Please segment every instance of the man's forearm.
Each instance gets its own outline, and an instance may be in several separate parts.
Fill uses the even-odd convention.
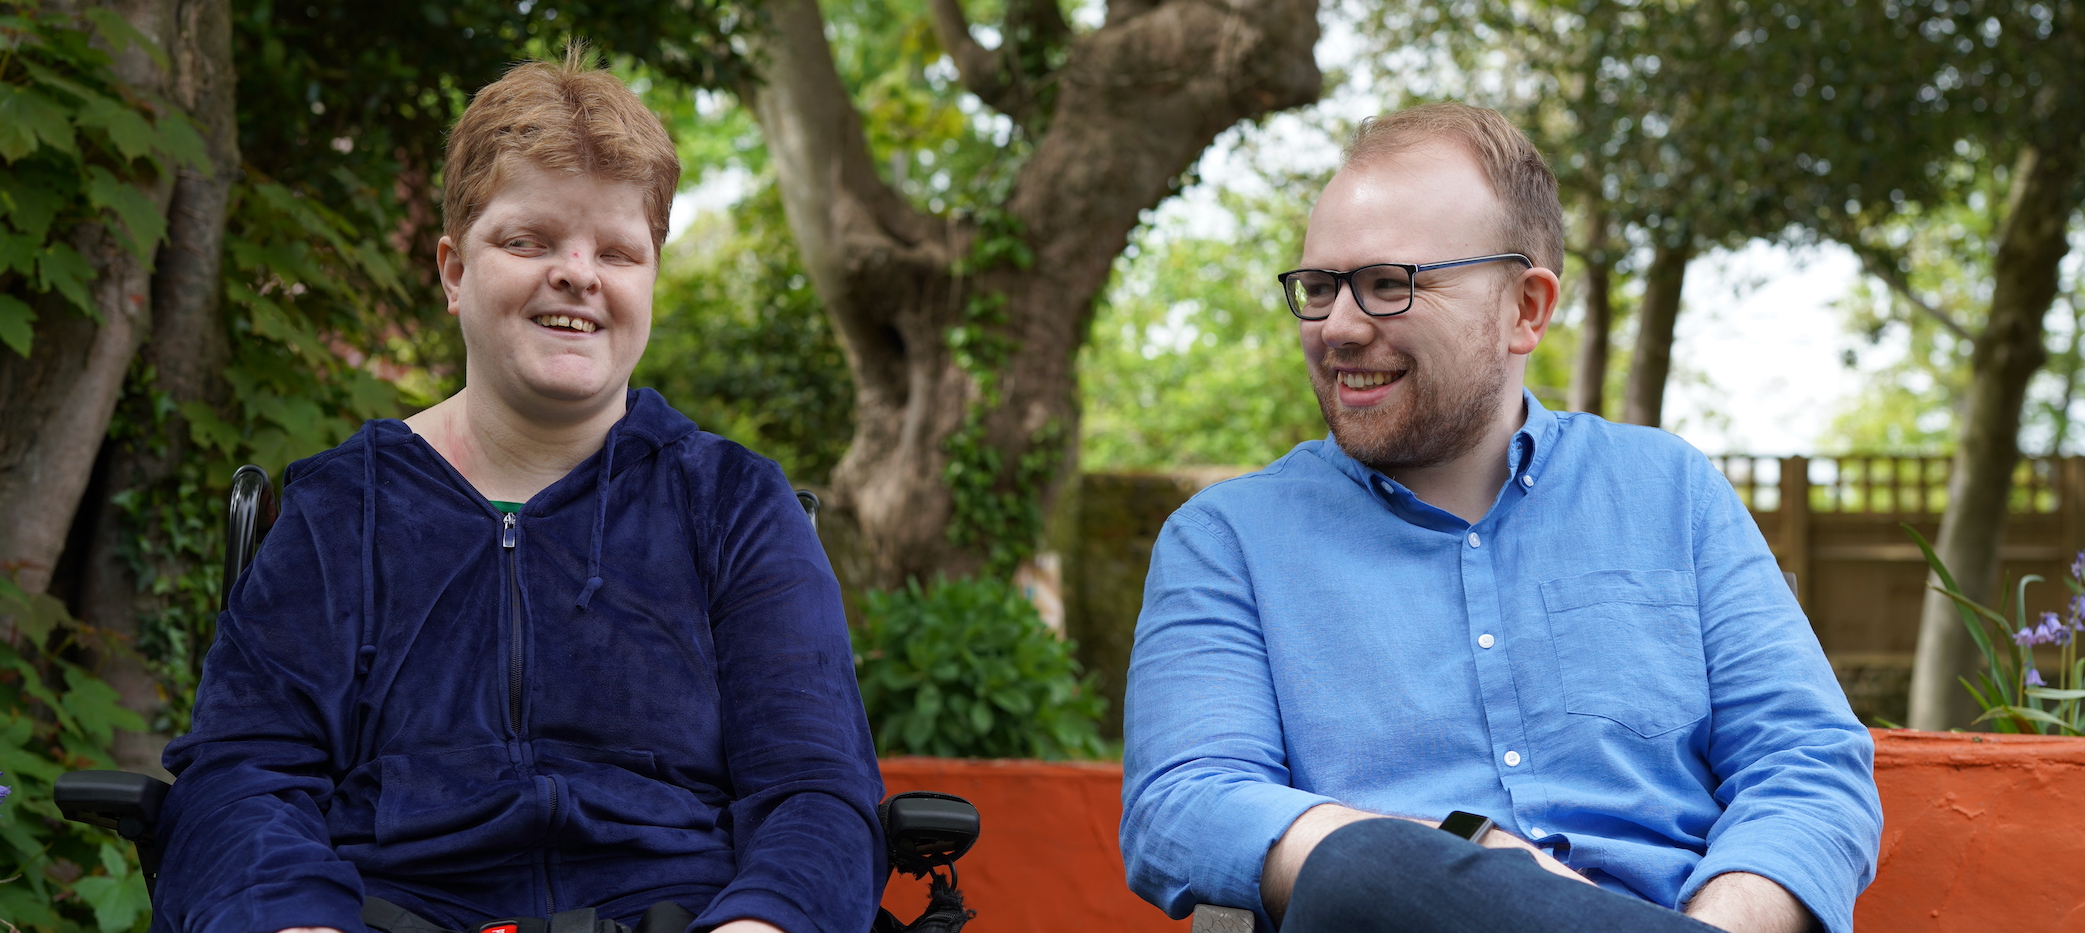
[[[1714,877],[1697,892],[1684,911],[1688,916],[1733,933],[1808,933],[1818,927],[1815,918],[1802,903],[1778,884],[1760,875],[1744,872],[1728,872]]]
[[[1260,887],[1262,904],[1277,924],[1283,917],[1298,874],[1311,852],[1323,839],[1344,826],[1363,820],[1385,818],[1380,815],[1331,804],[1321,804],[1311,808],[1295,820],[1284,834],[1269,850],[1263,865]]]

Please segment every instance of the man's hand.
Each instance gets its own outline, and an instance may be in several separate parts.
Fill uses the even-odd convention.
[[[1752,873],[1730,872],[1716,876],[1700,889],[1683,911],[1688,916],[1732,933],[1805,933],[1819,928],[1815,918],[1801,902],[1772,880]]]

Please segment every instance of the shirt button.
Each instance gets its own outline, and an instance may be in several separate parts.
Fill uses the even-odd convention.
[[[1510,767],[1517,766],[1521,761],[1521,755],[1516,751],[1508,750],[1503,757],[1505,764]]]
[[[1530,833],[1532,837],[1539,839],[1549,834],[1546,831],[1539,827],[1530,827]]]
[[[1495,640],[1493,635],[1486,633],[1479,636],[1478,641],[1481,648],[1488,649],[1494,646]]]
[[[1522,475],[1521,480],[1522,484],[1527,487],[1532,487],[1535,483],[1535,478],[1531,475]]]
[[[1477,533],[1471,532],[1468,536],[1467,540],[1471,548],[1476,548],[1481,546],[1481,539]]]

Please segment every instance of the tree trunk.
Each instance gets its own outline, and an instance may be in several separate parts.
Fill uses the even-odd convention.
[[[150,330],[149,275],[145,267],[101,225],[83,225],[70,235],[71,245],[92,263],[97,274],[89,293],[103,320],[98,325],[56,302],[45,302],[36,325],[32,355],[28,360],[0,351],[0,409],[9,413],[0,427],[0,502],[8,503],[9,520],[0,525],[0,565],[16,570],[18,583],[32,594],[46,591],[131,362]]]
[[[833,322],[857,387],[857,428],[849,450],[833,474],[834,513],[858,526],[877,586],[996,565],[995,548],[1033,545],[993,538],[1037,534],[1043,501],[1072,466],[1078,414],[1073,364],[1097,295],[1142,211],[1158,204],[1216,135],[1238,121],[1315,100],[1322,82],[1311,52],[1318,35],[1315,0],[1247,0],[1219,5],[1183,0],[1154,4],[1070,41],[1064,66],[1023,86],[1054,85],[1054,102],[1046,116],[1019,109],[1039,98],[1001,93],[1008,77],[977,71],[1012,58],[977,54],[954,0],[935,0],[944,47],[957,49],[964,82],[1025,126],[1046,126],[996,217],[937,217],[920,213],[877,177],[858,116],[835,71],[815,0],[775,0],[760,52],[760,84],[740,89],[762,126],[805,267]],[[972,258],[979,241],[994,249],[1026,249],[1031,262]],[[955,541],[951,526],[983,531],[965,543]]]
[[[2027,383],[2046,359],[2042,320],[2057,291],[2059,265],[2068,251],[2067,224],[2076,207],[2081,158],[2078,128],[2085,94],[2072,87],[2053,90],[2071,99],[2057,107],[2043,146],[2025,146],[2013,170],[2013,182],[1993,261],[1993,296],[1987,325],[1974,344],[1968,404],[1962,418],[1936,550],[1963,593],[1995,606],[1999,546],[2007,515],[2012,476],[2019,456],[2018,435]],[[1982,663],[1951,601],[1930,589],[1924,598],[1910,694],[1909,726],[1925,730],[1967,726],[1977,713],[1973,699],[1958,685],[1958,678],[1971,675]]]
[[[221,260],[230,188],[239,171],[229,3],[225,0],[180,0],[154,39],[168,52],[171,70],[167,95],[195,120],[212,160],[207,169],[183,168],[175,182],[168,218],[168,239],[158,252],[152,280],[153,329],[140,354],[157,379],[149,389],[177,406],[191,402],[220,406],[227,395],[222,375],[230,358],[229,334],[223,317]],[[177,409],[167,416],[164,432],[147,443],[109,443],[108,496],[80,507],[95,510],[79,590],[79,617],[119,643],[134,645],[141,621],[165,608],[162,599],[140,591],[129,542],[159,534],[149,521],[141,527],[131,512],[115,504],[112,494],[166,486],[193,453],[186,418]],[[118,651],[100,659],[97,671],[118,691],[124,705],[151,722],[159,717],[161,687],[136,654]],[[156,774],[167,736],[117,730],[112,750],[119,768]],[[173,577],[193,568],[158,565],[155,573]],[[130,400],[143,410],[155,403],[148,397]]]
[[[1663,397],[1670,370],[1672,345],[1681,302],[1685,271],[1693,253],[1691,237],[1681,234],[1677,245],[1662,242],[1655,250],[1652,263],[1646,274],[1646,284],[1638,315],[1638,332],[1625,393],[1625,422],[1656,427],[1661,424]]]
[[[1583,254],[1585,266],[1585,316],[1580,325],[1572,378],[1568,393],[1567,409],[1604,415],[1604,389],[1610,351],[1610,338],[1613,321],[1611,279],[1613,260],[1607,249],[1607,217],[1596,210],[1589,218],[1588,244]]]

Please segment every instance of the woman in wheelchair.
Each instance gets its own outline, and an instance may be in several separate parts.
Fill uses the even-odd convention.
[[[439,276],[467,347],[466,389],[407,420],[372,420],[345,444],[288,468],[282,517],[233,592],[206,664],[190,734],[169,745],[164,763],[179,776],[163,808],[158,836],[166,853],[153,929],[194,933],[440,928],[473,932],[494,918],[544,918],[579,907],[631,926],[657,905],[672,929],[854,933],[868,929],[886,872],[876,810],[882,786],[853,673],[838,587],[798,502],[775,464],[698,428],[651,391],[627,388],[648,336],[654,281],[679,167],[671,139],[630,91],[572,51],[564,63],[524,63],[478,94],[449,139]]]

